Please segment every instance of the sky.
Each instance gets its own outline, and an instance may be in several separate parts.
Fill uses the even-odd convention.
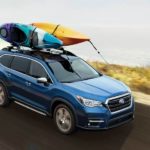
[[[67,25],[80,26],[106,26],[104,25],[111,26],[150,26],[150,0],[91,0],[35,0],[0,0],[0,12],[1,16],[0,23],[13,21],[18,22],[23,22],[28,23],[38,21],[46,21],[65,24]]]
[[[0,0],[0,24],[8,22],[19,22],[23,23],[42,22],[49,22],[61,24],[71,27],[75,29],[88,35],[95,43],[97,47],[103,50],[102,52],[111,59],[111,61],[117,63],[113,60],[119,59],[118,56],[114,56],[110,55],[110,51],[114,52],[122,50],[122,55],[131,55],[125,51],[130,51],[133,57],[137,50],[138,60],[140,55],[144,56],[146,50],[146,60],[150,59],[150,53],[147,53],[150,49],[149,38],[150,40],[150,0]],[[82,56],[84,55],[88,58],[93,54],[89,52],[89,56],[84,50],[82,52],[78,50],[78,55],[80,52]],[[0,42],[0,48],[4,46],[4,42]],[[87,45],[82,47],[76,47],[79,48],[88,49]]]

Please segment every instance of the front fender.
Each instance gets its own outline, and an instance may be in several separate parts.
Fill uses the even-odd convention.
[[[59,97],[55,97],[52,101],[50,108],[50,113],[52,116],[54,111],[55,105],[55,104],[58,104],[63,103],[67,105],[72,111],[74,115],[76,120],[77,120],[76,114],[76,110],[74,106],[70,103],[68,102],[69,101]],[[58,105],[56,105],[56,106],[57,106]]]
[[[49,112],[51,116],[53,116],[54,108],[57,106],[54,106],[60,103],[63,103],[67,105],[72,111],[76,120],[77,125],[78,123],[79,117],[83,112],[84,114],[84,109],[82,105],[77,101],[74,95],[69,93],[69,92],[58,89],[56,90],[55,88],[55,92],[52,93],[56,93],[55,94],[52,99],[50,104],[50,108]]]

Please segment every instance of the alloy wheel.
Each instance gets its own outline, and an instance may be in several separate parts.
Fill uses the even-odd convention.
[[[58,108],[56,112],[56,123],[58,127],[61,131],[65,133],[66,132],[68,132],[71,128],[72,124],[71,120],[71,116],[69,112],[66,108]]]

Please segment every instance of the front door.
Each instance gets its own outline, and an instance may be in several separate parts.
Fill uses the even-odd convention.
[[[39,108],[40,106],[40,108],[46,110],[44,109],[49,109],[49,106],[51,98],[51,91],[54,85],[53,85],[48,73],[45,68],[42,64],[34,60],[32,60],[30,66],[28,74],[27,82],[28,87],[28,91],[27,98],[30,99],[33,104]],[[45,85],[46,84],[40,83],[39,82],[38,84],[37,79],[42,77],[47,79],[49,83]]]

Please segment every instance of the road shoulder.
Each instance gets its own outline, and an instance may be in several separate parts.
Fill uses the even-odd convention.
[[[150,105],[150,95],[142,93],[143,92],[134,92],[136,91],[132,92],[135,98],[135,102],[147,105]]]

